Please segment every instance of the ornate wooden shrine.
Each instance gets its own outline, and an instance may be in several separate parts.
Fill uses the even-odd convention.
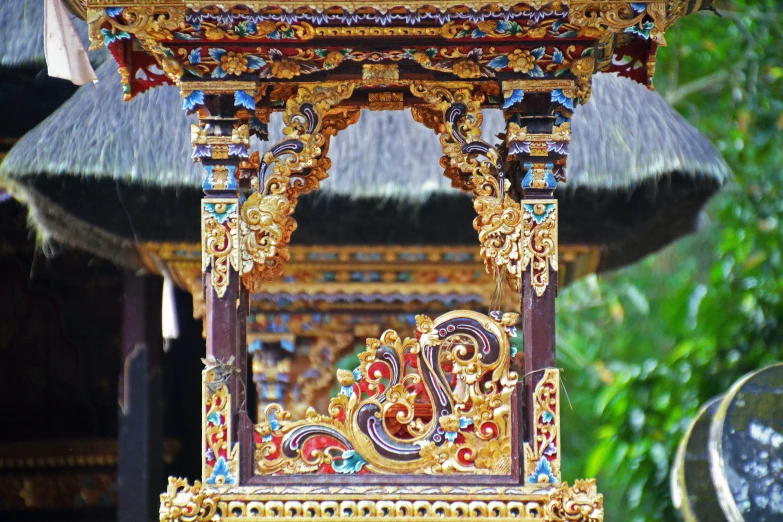
[[[592,1],[474,2],[296,2],[212,2],[196,0],[85,0],[93,45],[107,45],[119,64],[126,99],[157,85],[174,82],[181,87],[184,110],[198,113],[200,122],[192,127],[193,159],[203,164],[202,265],[205,280],[207,353],[203,378],[203,440],[202,481],[171,480],[161,499],[160,521],[252,520],[335,517],[411,519],[492,517],[501,519],[595,521],[603,519],[602,499],[593,480],[577,481],[572,488],[560,480],[560,372],[555,366],[554,318],[558,259],[556,186],[565,182],[571,116],[576,105],[589,99],[591,74],[611,69],[649,85],[654,71],[656,46],[665,43],[663,33],[678,17],[710,4],[699,0],[647,2]],[[330,140],[359,118],[360,110],[411,110],[413,118],[441,136],[444,172],[456,187],[473,194],[480,251],[488,273],[521,295],[520,310],[507,312],[450,311],[436,318],[418,316],[412,338],[390,331],[368,341],[356,370],[336,373],[342,389],[323,413],[310,410],[299,419],[272,403],[255,426],[247,413],[248,377],[246,322],[250,295],[281,275],[290,256],[288,242],[297,225],[293,215],[299,195],[316,189],[331,167],[327,154]],[[283,111],[286,137],[259,156],[247,152],[251,134],[264,138],[270,112]],[[481,139],[481,108],[502,107],[508,126],[498,146]],[[508,339],[515,335],[520,311],[524,354],[515,354]],[[405,143],[378,143],[405,155]]]

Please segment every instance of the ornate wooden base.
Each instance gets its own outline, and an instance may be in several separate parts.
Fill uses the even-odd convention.
[[[603,522],[603,496],[597,493],[595,480],[577,480],[572,488],[565,483],[544,488],[533,486],[506,487],[488,486],[455,487],[447,486],[254,486],[223,488],[204,488],[198,480],[192,487],[183,479],[170,478],[167,492],[161,495],[160,522],[261,521],[284,519],[316,519],[331,518],[396,521],[478,518],[490,517],[495,520],[570,522]]]

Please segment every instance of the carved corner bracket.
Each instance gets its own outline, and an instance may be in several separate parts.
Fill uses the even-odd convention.
[[[244,285],[251,291],[257,291],[263,281],[271,280],[280,275],[284,262],[289,259],[288,243],[296,225],[293,214],[299,195],[317,189],[321,181],[326,178],[330,162],[327,157],[329,138],[359,118],[359,110],[339,110],[329,113],[331,108],[352,95],[354,83],[327,83],[315,85],[301,85],[295,96],[287,101],[283,116],[286,126],[284,130],[286,137],[267,151],[262,157],[259,172],[253,191],[241,205],[239,220],[241,255],[240,272]]]
[[[473,91],[471,86],[459,86],[452,88],[432,83],[415,83],[411,88],[412,93],[428,102],[435,112],[417,108],[413,118],[440,134],[440,141],[445,155],[441,163],[445,168],[445,175],[461,188],[470,190],[474,197],[474,208],[478,215],[474,222],[474,227],[479,234],[482,255],[487,271],[497,279],[506,280],[515,291],[520,290],[520,261],[519,240],[521,236],[521,206],[508,195],[501,156],[498,150],[481,139],[481,104],[485,94]],[[466,180],[456,172],[466,175]],[[439,111],[441,118],[436,117]]]

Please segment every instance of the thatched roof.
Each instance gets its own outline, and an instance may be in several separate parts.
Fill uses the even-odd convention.
[[[47,76],[44,52],[44,0],[0,0],[0,112],[0,161],[12,143],[49,115],[76,91],[76,86],[67,81]],[[73,17],[74,26],[87,47],[87,25],[83,20]],[[104,49],[88,54],[94,66],[106,61],[109,53]]]
[[[44,0],[3,0],[0,4],[0,61],[0,67],[14,68],[21,67],[39,67],[45,65],[43,30],[44,20]],[[74,26],[85,45],[86,50],[89,46],[87,24],[82,20],[74,15],[72,19]],[[90,53],[91,61],[101,63],[105,60],[105,53]]]
[[[6,161],[1,174],[16,178],[40,174],[104,177],[145,185],[199,188],[202,172],[201,166],[189,160],[191,151],[189,123],[197,121],[185,115],[177,87],[160,87],[129,102],[123,102],[115,66],[111,61],[98,69],[99,86],[85,86],[49,120],[29,133]],[[630,80],[598,73],[594,79],[593,99],[574,113],[568,168],[568,188],[624,189],[646,180],[659,178],[674,171],[713,178],[722,183],[729,178],[729,170],[712,145],[657,94]],[[436,134],[413,121],[408,111],[364,112],[359,121],[332,140],[330,151],[333,167],[328,180],[322,186],[324,192],[365,197],[419,198],[449,189],[449,181],[441,175],[438,163],[442,153]],[[505,126],[500,110],[485,110],[483,133],[489,141]],[[271,143],[281,138],[282,118],[275,113],[269,125]],[[74,147],[70,137],[79,135],[79,147]],[[378,144],[370,155],[367,144]],[[36,155],[25,154],[35,146]],[[49,143],[48,147],[38,147],[37,143]],[[257,142],[255,148],[267,145]]]
[[[165,240],[199,240],[198,201],[202,166],[190,162],[189,117],[185,116],[177,88],[159,87],[126,103],[121,101],[120,78],[111,62],[97,69],[99,84],[83,86],[67,103],[19,141],[0,167],[0,183],[10,183],[13,194],[29,203],[32,217],[45,239],[53,239],[128,263],[126,248],[134,241]],[[632,261],[693,230],[703,203],[731,177],[728,168],[712,145],[655,93],[629,80],[600,74],[594,78],[593,99],[575,112],[572,128],[567,187],[557,191],[564,201],[561,211],[561,243],[600,245],[609,255],[604,257],[603,268],[612,268]],[[329,154],[333,166],[319,196],[304,198],[296,215],[308,215],[308,208],[328,196],[347,204],[346,198],[360,198],[371,214],[384,201],[395,201],[399,216],[410,214],[399,202],[422,201],[435,193],[441,203],[436,215],[457,216],[471,235],[471,202],[450,188],[439,167],[440,147],[436,134],[413,121],[408,112],[364,112],[358,122],[333,139]],[[488,141],[504,126],[499,111],[486,111],[484,129]],[[305,237],[308,225],[302,219],[295,237]],[[271,140],[282,127],[274,118],[270,126]],[[326,221],[314,215],[314,228]],[[432,230],[437,237],[447,230]]]

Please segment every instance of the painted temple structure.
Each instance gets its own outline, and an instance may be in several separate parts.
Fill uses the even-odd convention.
[[[603,520],[602,498],[593,480],[563,481],[560,463],[560,380],[555,358],[554,303],[558,288],[586,275],[625,266],[695,229],[701,208],[730,176],[724,163],[704,139],[651,90],[656,50],[670,24],[710,2],[585,2],[362,4],[166,1],[85,0],[69,3],[87,22],[93,47],[106,46],[113,59],[98,68],[99,85],[84,87],[13,149],[0,169],[8,191],[26,204],[43,237],[98,255],[127,269],[125,299],[148,308],[146,284],[134,283],[137,270],[155,274],[189,292],[206,341],[201,409],[201,477],[172,478],[160,501],[160,521],[255,520],[328,517],[416,519],[493,517],[505,520]],[[149,317],[123,354],[142,366],[123,375],[147,401],[155,389],[141,385],[153,355],[133,359],[150,330]],[[79,131],[95,146],[57,150],[56,141]],[[651,161],[663,151],[654,144],[666,143],[670,164]],[[53,144],[30,159],[31,143]],[[639,127],[640,113],[651,123]]]

